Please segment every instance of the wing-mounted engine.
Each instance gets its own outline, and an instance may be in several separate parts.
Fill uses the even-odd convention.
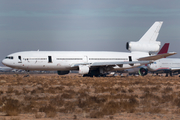
[[[148,74],[148,69],[142,67],[142,68],[139,69],[139,75],[144,76]]]
[[[58,75],[62,75],[69,74],[70,71],[57,71]]]
[[[148,42],[150,43],[142,42],[127,42],[126,47],[126,49],[132,52],[132,51],[145,52],[155,52],[159,51],[160,47],[160,43],[161,44],[158,40],[157,42]]]
[[[79,65],[79,74],[83,74],[82,75],[90,73],[89,72],[89,66],[87,65]]]

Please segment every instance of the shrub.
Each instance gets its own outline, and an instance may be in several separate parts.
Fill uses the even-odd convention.
[[[131,93],[135,91],[131,88],[129,88],[128,92],[129,90],[129,93]]]
[[[118,112],[119,110],[120,112],[121,107],[119,103],[117,102],[111,101],[107,103],[102,107],[102,113],[106,115],[112,115]]]
[[[170,87],[165,87],[163,91],[163,93],[168,93],[174,90]]]
[[[41,112],[45,112],[47,117],[55,117],[57,113],[56,114],[56,109],[50,105],[48,106],[42,107],[38,110]]]
[[[99,111],[94,111],[90,113],[90,118],[103,118],[104,114],[103,112]]]
[[[4,105],[2,109],[4,113],[5,112],[6,112],[8,116],[17,116],[19,113],[19,105],[20,107],[19,102],[18,100],[8,99],[7,100],[5,106]]]
[[[180,98],[176,98],[174,101],[174,105],[175,105],[180,108]]]

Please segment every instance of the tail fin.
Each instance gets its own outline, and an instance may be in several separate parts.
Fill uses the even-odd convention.
[[[160,29],[163,23],[162,21],[156,21],[149,29],[142,37],[139,41],[140,42],[155,42],[159,34]]]
[[[165,43],[164,45],[158,53],[159,54],[163,54],[168,52],[169,46],[170,43]]]

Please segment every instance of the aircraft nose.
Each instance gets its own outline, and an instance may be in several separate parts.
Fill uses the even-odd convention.
[[[5,58],[4,60],[3,58],[2,63],[3,65],[7,65]]]

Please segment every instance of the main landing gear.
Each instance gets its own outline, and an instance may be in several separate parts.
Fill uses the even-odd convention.
[[[86,74],[82,76],[85,77],[94,77],[92,76],[99,77],[106,77],[106,74],[94,75],[90,74]]]

